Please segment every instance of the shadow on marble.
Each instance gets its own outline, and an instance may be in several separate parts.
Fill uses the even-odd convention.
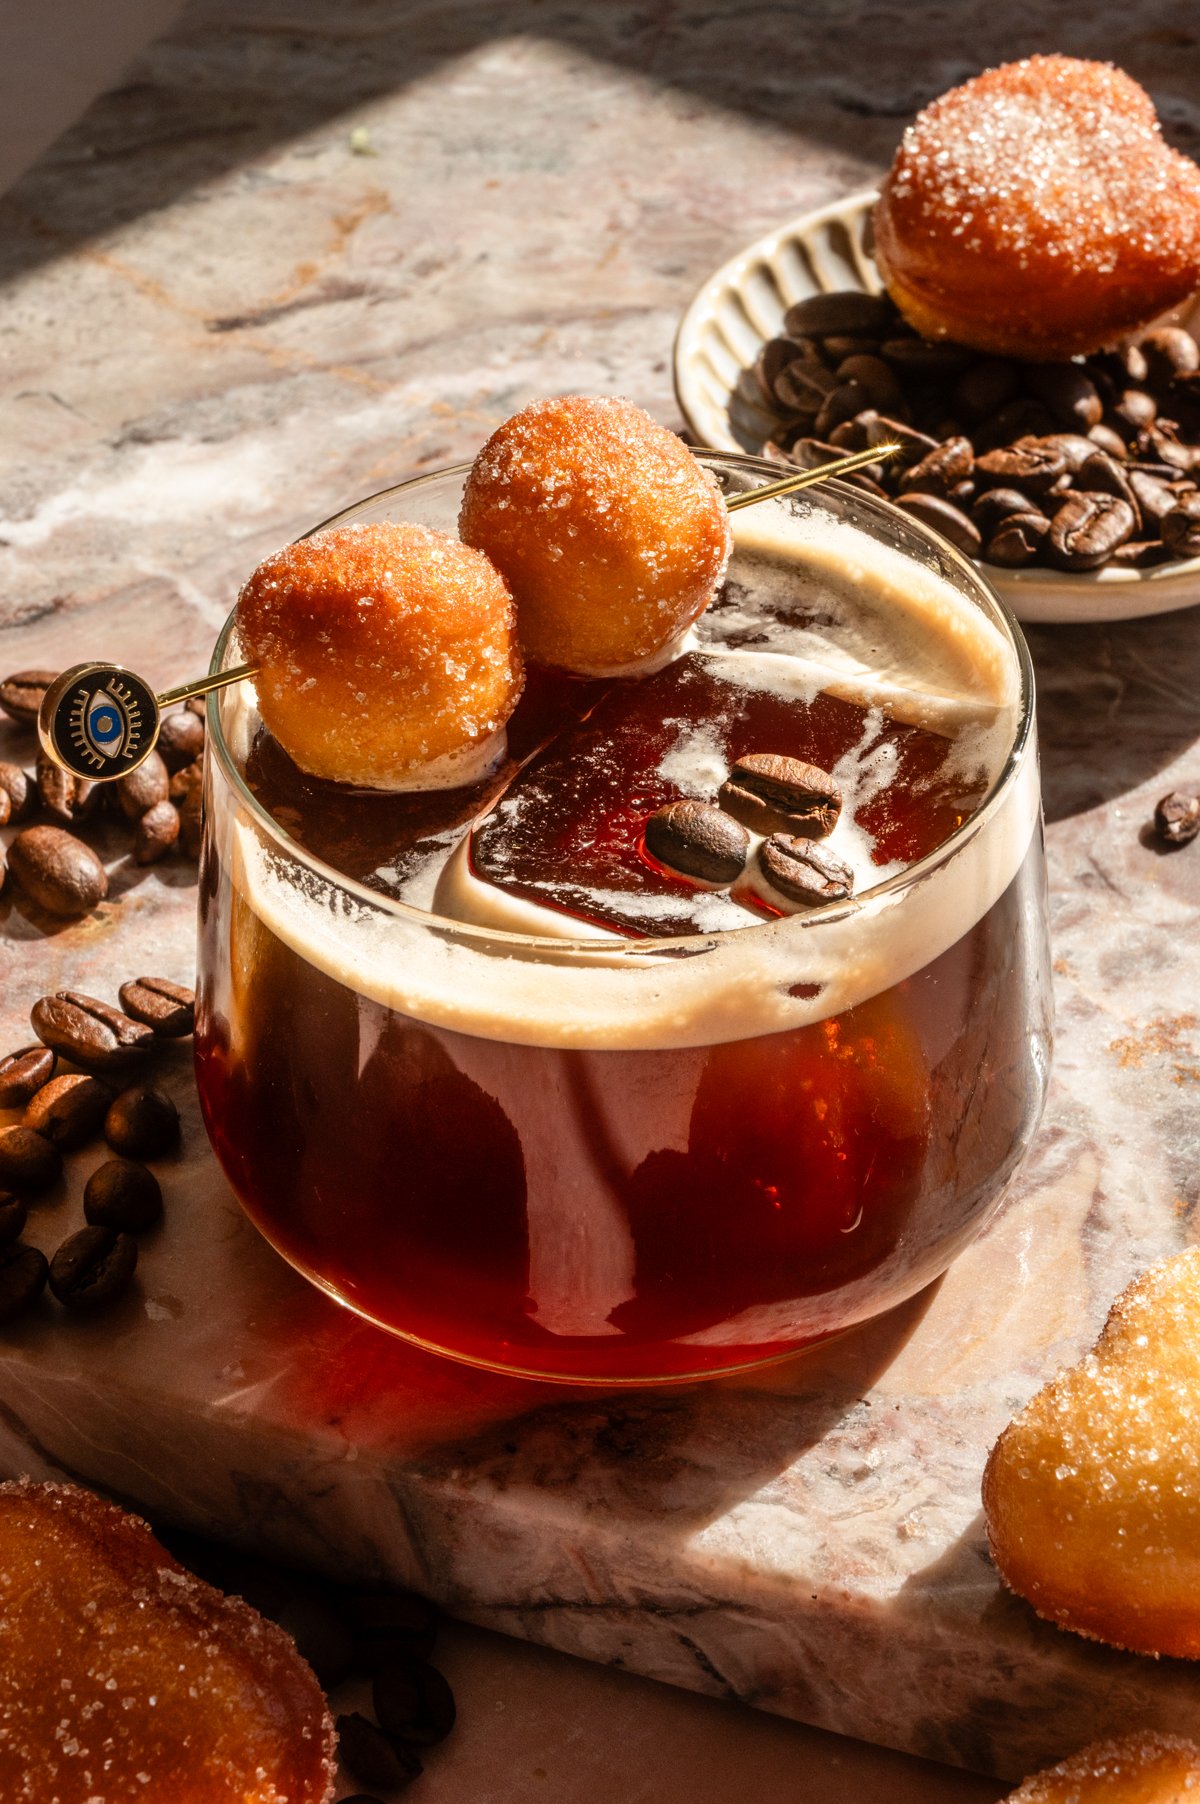
[[[1200,636],[1194,609],[1162,616],[1104,626],[1043,627],[1027,629],[1037,682],[1037,707],[1045,815],[1050,823],[1083,814],[1134,789],[1174,763],[1194,743],[1200,723]]]
[[[940,12],[916,23],[908,9],[820,0],[800,10],[724,0],[702,5],[564,4],[562,0],[468,0],[432,8],[386,0],[359,0],[350,10],[302,5],[283,15],[269,0],[192,0],[175,29],[144,55],[23,180],[9,205],[0,270],[10,276],[161,209],[287,145],[412,85],[437,83],[452,66],[517,42],[548,44],[573,59],[607,64],[688,106],[696,101],[825,145],[849,172],[889,161],[904,122],[939,92],[996,62],[1047,49],[1118,61],[1152,90],[1172,141],[1187,150],[1200,138],[1200,120],[1185,96],[1196,87],[1198,39],[1186,29],[1164,29],[1158,0],[1046,14],[1034,0],[1014,0],[1002,9],[985,0],[964,0],[949,31]],[[511,143],[495,145],[495,165],[554,153],[528,136],[538,119],[537,64],[527,63],[528,92],[512,94]],[[210,330],[233,329],[245,320],[213,321]]]
[[[535,1400],[544,1387],[532,1384],[533,1407],[444,1450],[429,1450],[422,1463],[427,1476],[466,1469],[495,1495],[532,1486],[546,1496],[587,1493],[592,1507],[618,1521],[643,1520],[664,1527],[664,1495],[673,1495],[669,1515],[671,1538],[683,1544],[707,1525],[723,1519],[749,1498],[761,1496],[853,1414],[864,1415],[871,1407],[865,1398],[913,1336],[940,1288],[936,1282],[908,1302],[840,1337],[756,1372],[662,1388],[574,1391],[574,1400],[563,1400],[563,1390],[542,1404]]]
[[[896,1598],[896,1608],[929,1625],[941,1622],[948,1645],[961,1636],[964,1621],[977,1624],[976,1645],[1003,1651],[1004,1682],[983,1689],[970,1712],[962,1712],[949,1726],[936,1703],[927,1726],[913,1725],[916,1746],[936,1740],[946,1761],[982,1771],[994,1758],[995,1749],[1020,1734],[1029,1745],[1031,1766],[1063,1759],[1106,1731],[1107,1712],[1138,1692],[1149,1674],[1161,1675],[1162,1689],[1194,1682],[1194,1663],[1180,1660],[1155,1660],[1072,1634],[1039,1617],[1032,1607],[1000,1584],[988,1550],[983,1509],[935,1559],[905,1580]],[[1071,1724],[1069,1739],[1064,1740],[1064,1724]]]

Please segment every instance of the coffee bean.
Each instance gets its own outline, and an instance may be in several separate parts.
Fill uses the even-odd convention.
[[[1155,808],[1154,823],[1156,833],[1163,842],[1173,847],[1191,843],[1200,833],[1200,796],[1185,794],[1181,792],[1170,792],[1159,800]]]
[[[879,338],[861,335],[827,334],[820,338],[819,343],[827,361],[835,368],[846,359],[853,356],[878,356]]]
[[[0,1245],[6,1246],[19,1237],[26,1223],[28,1211],[25,1202],[19,1197],[7,1191],[0,1191]]]
[[[199,758],[204,751],[205,736],[204,719],[182,708],[165,715],[162,719],[156,748],[169,772],[174,772]]]
[[[1114,496],[1082,492],[1069,494],[1052,517],[1048,543],[1048,556],[1055,567],[1077,571],[1095,568],[1104,563],[1116,547],[1132,536],[1134,529],[1134,515],[1127,503]]]
[[[854,289],[810,296],[793,304],[784,315],[784,331],[793,336],[810,335],[820,337],[837,334],[875,337],[895,327],[896,311],[890,299],[884,295],[874,296]]]
[[[6,794],[9,804],[8,820],[15,824],[27,819],[33,812],[37,801],[36,784],[26,771],[16,764],[6,761],[0,761],[0,789]]]
[[[1122,391],[1109,410],[1105,421],[1124,439],[1131,440],[1153,427],[1157,416],[1157,405],[1152,396],[1142,389],[1128,388]]]
[[[30,725],[35,724],[42,697],[46,689],[55,679],[58,673],[40,669],[17,671],[0,682],[0,708],[18,723]]]
[[[878,355],[856,354],[845,358],[837,365],[837,376],[843,382],[855,381],[865,390],[873,407],[887,412],[905,405],[901,385],[894,371]]]
[[[384,1801],[374,1794],[357,1793],[340,1799],[340,1804],[384,1804]]]
[[[1174,421],[1190,442],[1195,443],[1200,436],[1200,371],[1176,377],[1165,397],[1165,411]]]
[[[1126,465],[1097,448],[1079,471],[1076,486],[1081,491],[1112,494],[1126,502],[1134,516],[1134,531],[1141,531],[1142,519],[1139,502],[1126,471]]]
[[[431,1746],[443,1740],[453,1729],[456,1718],[455,1699],[450,1686],[440,1671],[422,1660],[382,1668],[373,1676],[372,1699],[377,1720],[387,1735],[410,1745]]]
[[[104,866],[91,848],[63,829],[49,826],[34,826],[22,830],[10,844],[9,853],[12,872],[25,894],[48,913],[62,917],[80,916],[96,907],[107,895],[108,881]]]
[[[785,896],[809,905],[815,905],[846,900],[853,894],[854,882],[852,869],[827,848],[802,839],[775,834],[760,845],[758,856],[761,868],[775,889]]]
[[[1141,469],[1128,469],[1127,478],[1131,489],[1137,500],[1140,513],[1144,522],[1155,530],[1160,530],[1163,518],[1176,506],[1177,497],[1173,489],[1160,478],[1149,475]]]
[[[984,561],[1001,567],[1017,568],[1034,561],[1046,544],[1050,528],[1050,520],[1041,513],[1024,512],[1009,514],[999,521],[986,543],[983,553]]]
[[[146,811],[137,822],[133,846],[133,857],[136,864],[145,866],[155,862],[169,852],[179,838],[181,831],[181,815],[170,801],[164,800]]]
[[[1154,387],[1165,387],[1177,377],[1200,371],[1200,347],[1190,333],[1180,327],[1163,327],[1149,333],[1140,341],[1139,350],[1144,360],[1147,377]]]
[[[46,1258],[37,1248],[18,1241],[0,1248],[0,1321],[12,1320],[27,1310],[41,1294],[47,1282],[48,1266]]]
[[[19,1050],[0,1059],[0,1109],[24,1107],[42,1086],[48,1083],[54,1074],[57,1060],[53,1051],[39,1044]]]
[[[876,413],[865,429],[867,445],[872,446],[895,442],[902,447],[893,464],[903,468],[938,449],[938,440],[892,415]]]
[[[718,796],[721,807],[745,825],[761,833],[785,832],[809,838],[822,838],[832,831],[838,820],[842,804],[842,794],[831,774],[810,763],[782,755],[751,753],[736,760]]]
[[[957,376],[975,360],[976,354],[964,347],[947,342],[931,342],[919,338],[895,337],[885,340],[880,347],[880,356],[903,376],[913,375],[925,379]]]
[[[184,851],[192,858],[198,857],[201,850],[204,818],[202,785],[196,785],[186,797],[180,809],[180,838]]]
[[[1065,432],[1046,435],[1040,442],[1045,446],[1060,453],[1064,458],[1067,474],[1076,475],[1087,459],[1103,448],[1092,438],[1081,433]]]
[[[11,815],[11,800],[6,789],[0,788],[0,827],[8,825]]]
[[[981,546],[981,535],[971,519],[955,505],[938,495],[915,492],[905,492],[898,497],[898,506],[941,535],[967,556],[977,556]]]
[[[1130,384],[1141,384],[1147,380],[1149,365],[1140,345],[1128,342],[1111,350],[1093,354],[1084,365],[1107,399],[1109,388],[1114,393]]]
[[[122,812],[130,821],[136,821],[149,809],[168,799],[169,775],[167,767],[157,750],[152,750],[135,769],[117,780],[113,787]]]
[[[948,440],[968,436],[964,433],[962,425],[957,418],[947,415],[942,415],[930,423],[929,429],[934,437],[941,443]]]
[[[960,436],[947,439],[919,461],[902,472],[898,486],[903,490],[913,490],[928,494],[945,496],[952,487],[971,476],[974,462],[973,447],[967,437]]]
[[[962,373],[954,385],[953,396],[955,406],[970,420],[983,419],[995,413],[1015,397],[1019,388],[1017,365],[1005,359],[985,359]]]
[[[763,444],[760,454],[765,460],[785,470],[797,467],[796,461],[779,441],[779,435],[775,434]]]
[[[1169,433],[1164,429],[1158,428],[1149,433],[1145,446],[1139,438],[1137,446],[1139,462],[1146,462],[1146,452],[1150,451],[1160,464],[1169,469],[1174,477],[1190,475],[1200,462],[1200,446],[1182,444],[1173,433]]]
[[[867,450],[867,424],[873,416],[873,410],[867,409],[850,420],[843,422],[831,431],[828,443],[842,452]]]
[[[724,886],[734,882],[744,868],[749,849],[749,839],[744,829],[718,808],[692,800],[681,800],[660,808],[646,821],[645,846],[652,857],[670,869],[701,883]]]
[[[778,402],[774,389],[775,379],[789,363],[803,359],[806,355],[805,346],[801,341],[782,335],[765,342],[756,357],[753,372],[762,399],[769,408],[776,409]],[[175,769],[197,757],[202,749],[202,743],[185,758],[173,764],[171,755],[164,749],[163,754],[171,769]],[[194,721],[198,718],[182,708],[178,715],[166,717],[163,722],[164,730],[169,719],[183,719]],[[821,361],[814,351],[812,361]],[[160,730],[160,749],[162,749],[162,730]]]
[[[1043,404],[1028,397],[1019,397],[974,427],[971,434],[977,454],[1009,446],[1024,438],[1040,440],[1053,435],[1055,430],[1054,418]]]
[[[124,1090],[112,1101],[104,1120],[104,1134],[109,1145],[116,1151],[130,1157],[141,1159],[157,1157],[175,1145],[180,1133],[178,1110],[169,1096],[162,1090],[149,1085],[139,1085]]]
[[[171,1039],[190,1035],[194,1028],[195,998],[193,990],[160,977],[142,976],[121,985],[119,991],[120,1002],[127,1015],[152,1028],[156,1036]]]
[[[105,1161],[88,1178],[84,1191],[84,1213],[88,1224],[137,1233],[153,1225],[162,1216],[162,1193],[157,1179],[147,1167],[130,1159],[118,1158]]]
[[[1084,432],[1101,421],[1104,408],[1095,384],[1078,364],[1066,363],[1033,364],[1027,368],[1024,376],[1025,384],[1032,396],[1048,407],[1057,427],[1063,430]]]
[[[42,1135],[24,1126],[13,1126],[0,1130],[0,1189],[24,1195],[37,1193],[49,1187],[59,1178],[62,1170],[62,1160],[58,1149]]]
[[[203,762],[201,758],[175,772],[170,778],[169,787],[169,798],[181,806],[201,787],[203,779]]]
[[[841,479],[851,486],[882,500],[888,499],[887,492],[882,484],[872,479],[867,472],[877,466],[867,466],[846,475]]]
[[[36,784],[39,797],[45,810],[67,824],[83,821],[95,813],[100,801],[100,786],[65,770],[45,753],[39,753],[36,765]]]
[[[976,499],[971,509],[971,518],[985,539],[1009,516],[1041,512],[1039,505],[1017,489],[1000,487],[987,490]]]
[[[787,413],[814,416],[819,410],[827,394],[839,385],[837,377],[821,364],[805,360],[795,360],[783,368],[775,378],[774,389],[776,401]]]
[[[152,1030],[101,1001],[81,993],[62,991],[38,999],[31,1012],[31,1023],[40,1039],[88,1072],[102,1073],[124,1069],[143,1062],[153,1044]]]
[[[1147,540],[1130,540],[1115,549],[1110,561],[1115,567],[1136,569],[1151,568],[1172,560],[1174,555],[1163,543],[1161,539]]]
[[[1046,492],[1066,473],[1066,460],[1061,452],[1040,440],[1023,439],[1013,444],[996,448],[975,459],[975,476],[981,487],[999,486],[1021,488],[1036,497]]]
[[[112,1097],[110,1089],[94,1077],[74,1074],[54,1078],[42,1087],[27,1106],[22,1125],[41,1134],[62,1150],[72,1150],[85,1144],[99,1131]]]
[[[827,439],[832,428],[852,418],[867,408],[871,403],[871,396],[861,383],[854,381],[847,381],[833,388],[824,400],[814,422],[813,431],[818,438]]]
[[[109,1227],[89,1226],[73,1234],[60,1245],[50,1261],[49,1284],[52,1294],[68,1309],[82,1313],[98,1311],[115,1301],[130,1284],[137,1264],[138,1248],[132,1236]]]
[[[1110,426],[1103,423],[1089,428],[1086,436],[1092,440],[1093,444],[1117,458],[1124,458],[1126,454],[1126,443],[1124,438],[1113,430]]]
[[[1200,496],[1191,496],[1179,502],[1163,516],[1160,524],[1163,541],[1174,555],[1180,557],[1191,557],[1200,555]]]
[[[357,1780],[388,1790],[400,1788],[423,1771],[421,1761],[410,1749],[391,1743],[382,1730],[358,1712],[337,1716],[338,1751],[341,1761]]]

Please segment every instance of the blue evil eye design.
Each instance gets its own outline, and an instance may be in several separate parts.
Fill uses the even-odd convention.
[[[125,737],[126,725],[124,710],[111,694],[96,692],[91,698],[86,709],[84,724],[88,740],[103,757],[109,758],[120,752]]]

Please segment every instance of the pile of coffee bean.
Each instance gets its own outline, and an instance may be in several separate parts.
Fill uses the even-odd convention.
[[[119,821],[132,833],[131,856],[138,865],[148,865],[175,851],[189,858],[198,857],[201,834],[202,767],[205,733],[202,702],[197,698],[163,717],[156,747],[136,770],[112,783],[98,784],[71,775],[40,751],[33,769],[0,758],[0,825],[21,825],[6,852],[0,844],[0,891],[9,873],[25,903],[54,917],[69,918],[89,913],[108,896],[108,876],[99,854],[78,831],[88,824],[98,825],[103,816]],[[58,673],[27,669],[0,680],[0,710],[33,738],[41,696]]]
[[[662,806],[647,819],[644,842],[649,855],[668,870],[712,889],[728,888],[742,875],[750,858],[750,829],[764,835],[755,855],[760,872],[774,888],[790,899],[809,906],[848,899],[854,892],[853,870],[827,848],[814,843],[831,832],[839,817],[843,798],[832,776],[813,764],[778,754],[754,754],[737,759],[718,793],[716,806],[687,798]]]
[[[423,1771],[421,1752],[445,1740],[456,1723],[456,1702],[446,1678],[431,1662],[441,1618],[437,1605],[414,1593],[381,1589],[357,1590],[286,1570],[169,1528],[160,1537],[181,1562],[217,1588],[237,1595],[287,1631],[327,1692],[349,1677],[370,1677],[374,1721],[360,1711],[337,1716],[340,1759],[358,1783],[388,1791],[399,1790]],[[380,1804],[375,1797],[361,1792],[341,1804]]]
[[[179,1140],[180,1124],[175,1104],[161,1088],[144,1081],[125,1083],[144,1069],[163,1042],[192,1034],[194,1023],[194,992],[163,978],[139,977],[120,986],[121,1010],[82,993],[62,991],[39,998],[30,1014],[38,1042],[0,1058],[0,1110],[23,1110],[19,1123],[0,1129],[0,1322],[10,1321],[34,1305],[47,1287],[63,1308],[80,1314],[101,1310],[122,1294],[132,1280],[138,1259],[137,1235],[160,1220],[163,1204],[159,1181],[144,1162],[170,1151]],[[31,1202],[61,1179],[64,1152],[78,1150],[101,1133],[113,1155],[88,1176],[83,1195],[85,1226],[68,1237],[50,1258],[21,1239]]]
[[[893,440],[902,451],[845,479],[892,500],[969,555],[1001,568],[1040,564],[1066,571],[1090,571],[1106,565],[1137,570],[1200,553],[1200,346],[1182,328],[1162,327],[1115,350],[1068,362],[1031,364],[984,355],[955,343],[923,340],[886,297],[853,291],[814,295],[787,310],[782,333],[763,346],[749,385],[781,421],[763,451],[773,461],[807,468]]]

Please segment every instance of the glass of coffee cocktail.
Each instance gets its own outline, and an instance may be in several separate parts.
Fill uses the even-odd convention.
[[[196,1057],[207,1128],[230,1181],[254,1223],[292,1264],[353,1310],[424,1347],[494,1370],[609,1384],[719,1374],[768,1361],[887,1309],[932,1281],[988,1220],[1034,1131],[1044,1100],[1050,1041],[1044,886],[1031,672],[1021,635],[976,570],[911,519],[857,488],[832,484],[734,514],[734,549],[722,589],[677,654],[651,673],[589,681],[531,667],[500,766],[456,787],[389,796],[304,775],[265,731],[247,683],[211,697]],[[731,885],[683,875],[646,845],[646,821],[679,799],[710,806],[746,754],[802,759],[832,775],[842,803],[828,846],[854,883],[830,900],[775,886],[761,856]],[[407,482],[354,508],[338,522],[404,521],[455,532],[465,469]],[[729,495],[778,475],[755,459],[704,456]],[[221,636],[215,668],[243,661],[236,615]]]

